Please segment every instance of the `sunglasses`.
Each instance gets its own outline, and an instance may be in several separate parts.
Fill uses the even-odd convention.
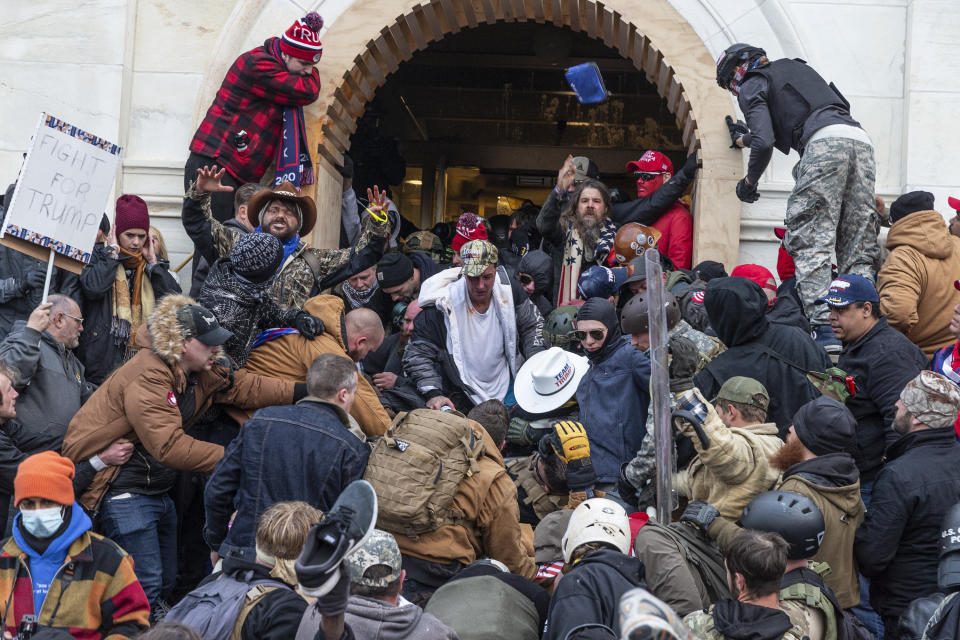
[[[635,172],[634,175],[640,180],[645,182],[650,181],[656,178],[657,176],[662,175],[662,172],[651,173],[649,172]]]
[[[522,275],[518,275],[518,279],[521,284],[526,285],[532,284],[534,281],[531,276],[524,274],[520,274]]]
[[[588,335],[591,338],[596,341],[603,341],[606,335],[606,331],[602,329],[592,329],[588,331],[578,330],[573,331],[572,333],[576,340],[581,341],[585,340]]]

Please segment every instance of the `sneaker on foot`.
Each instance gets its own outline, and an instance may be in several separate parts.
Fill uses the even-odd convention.
[[[319,597],[329,592],[339,581],[342,561],[357,549],[369,536],[374,529],[377,518],[377,498],[373,487],[365,480],[356,480],[346,487],[323,519],[311,529],[300,555],[295,563],[295,569],[302,592],[309,597]]]

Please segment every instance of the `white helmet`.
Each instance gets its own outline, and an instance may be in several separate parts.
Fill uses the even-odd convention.
[[[629,551],[631,537],[629,519],[623,507],[610,499],[602,498],[592,498],[583,502],[574,510],[562,539],[561,546],[564,561],[569,564],[573,550],[588,542],[603,542],[611,544],[624,554]]]

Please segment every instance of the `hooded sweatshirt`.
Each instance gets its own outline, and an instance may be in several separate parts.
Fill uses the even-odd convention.
[[[530,275],[534,282],[534,292],[530,297],[534,302],[543,316],[547,317],[554,307],[550,299],[553,283],[553,276],[552,259],[548,254],[540,250],[526,252],[522,257],[516,270],[517,274],[524,273]]]
[[[49,588],[59,570],[64,563],[69,547],[75,540],[92,527],[92,522],[81,507],[75,502],[64,519],[69,518],[49,542],[45,549],[41,552],[34,548],[28,540],[37,541],[22,529],[22,514],[18,511],[15,517],[12,535],[17,544],[29,557],[29,566],[33,589],[34,603],[34,612],[40,612]]]
[[[350,597],[345,614],[345,622],[352,630],[355,637],[367,640],[456,640],[456,633],[431,614],[424,612],[420,607],[401,598],[399,604],[395,606],[381,600],[363,596],[355,595]]]
[[[711,361],[693,380],[706,399],[714,398],[724,382],[735,375],[756,378],[768,391],[771,399],[767,417],[777,424],[781,438],[785,435],[795,413],[803,404],[819,396],[818,392],[806,378],[807,371],[823,371],[831,365],[826,352],[798,327],[770,323],[767,318],[768,300],[758,285],[748,279],[737,277],[712,278],[705,289],[704,303],[713,329],[728,350]]]
[[[622,595],[628,590],[644,585],[644,565],[640,560],[614,550],[603,549],[590,553],[574,565],[572,569],[557,586],[551,601],[543,640],[564,640],[571,629],[586,623],[596,623],[609,626],[619,638],[618,604]]]
[[[878,273],[877,286],[880,299],[880,309],[890,325],[903,333],[930,357],[936,349],[952,344],[955,339],[949,329],[953,308],[960,300],[960,293],[952,285],[960,272],[960,238],[950,235],[941,213],[933,210],[913,212],[891,225],[886,246],[891,252]]]
[[[698,637],[707,640],[723,639],[728,640],[788,640],[804,637],[803,629],[795,627],[789,616],[782,610],[745,603],[729,599],[722,599],[706,610],[693,612],[683,620]]]

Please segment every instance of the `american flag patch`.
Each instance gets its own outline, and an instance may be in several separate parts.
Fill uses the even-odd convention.
[[[695,292],[691,296],[691,300],[696,303],[701,304],[704,302],[704,291],[700,290]]]
[[[555,578],[560,575],[564,562],[553,562],[551,563],[545,563],[540,565],[535,579],[548,579]]]

